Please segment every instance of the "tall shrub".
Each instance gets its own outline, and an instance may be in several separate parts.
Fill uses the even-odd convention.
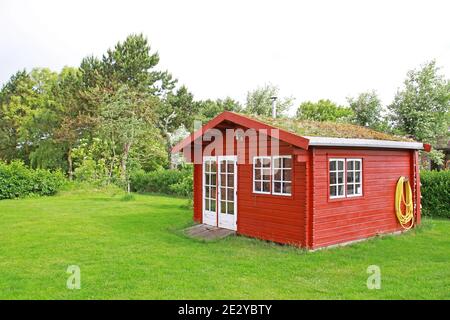
[[[421,172],[422,212],[424,216],[441,217],[450,218],[450,173],[449,169],[444,171],[425,171]]]
[[[33,195],[46,196],[55,194],[65,181],[64,175],[60,172],[49,172],[51,171],[41,169],[33,170],[27,167],[21,161],[15,161],[10,164],[6,164],[0,161],[0,199],[11,199]]]
[[[153,193],[159,193],[183,196],[191,196],[193,187],[192,178],[192,167],[188,167],[178,170],[158,170],[150,172],[146,172],[141,170],[134,173],[131,177],[131,186],[133,191],[144,193],[150,192]]]

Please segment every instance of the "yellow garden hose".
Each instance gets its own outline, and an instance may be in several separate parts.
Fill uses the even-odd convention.
[[[395,202],[395,206],[396,214],[398,220],[402,227],[406,230],[410,229],[414,225],[413,204],[413,199],[411,186],[408,179],[402,176],[399,179],[396,186]],[[402,203],[405,208],[405,212],[402,211]]]

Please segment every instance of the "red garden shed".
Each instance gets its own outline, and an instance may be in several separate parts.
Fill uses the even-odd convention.
[[[394,203],[398,179],[402,176],[409,180],[412,190],[414,224],[420,224],[420,182],[418,160],[418,151],[430,146],[349,124],[321,123],[280,118],[254,118],[231,112],[224,112],[175,146],[173,152],[183,152],[185,157],[194,164],[194,221],[201,223],[234,230],[239,234],[271,241],[313,249],[362,239],[385,233],[391,233],[403,230],[397,218]]]

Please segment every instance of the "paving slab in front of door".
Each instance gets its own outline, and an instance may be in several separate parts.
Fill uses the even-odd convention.
[[[212,240],[221,239],[231,235],[235,235],[237,233],[232,230],[221,228],[216,227],[204,224],[198,224],[184,230],[186,235],[195,238],[207,240]]]

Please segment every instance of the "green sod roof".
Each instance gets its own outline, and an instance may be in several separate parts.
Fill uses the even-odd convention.
[[[352,124],[332,122],[322,122],[306,120],[300,120],[289,118],[278,118],[274,119],[270,117],[256,116],[252,115],[251,118],[272,126],[303,136],[312,136],[327,137],[342,138],[365,139],[401,141],[413,141],[406,137],[402,137],[380,132],[375,130]]]

